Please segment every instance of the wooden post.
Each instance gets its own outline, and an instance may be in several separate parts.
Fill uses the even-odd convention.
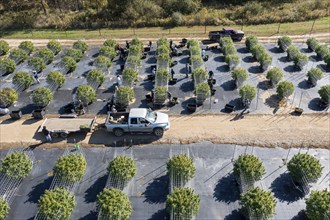
[[[280,31],[280,27],[281,23],[279,23],[277,33],[281,32]]]
[[[204,34],[206,34],[206,31],[207,27],[205,23],[204,30]]]
[[[315,26],[316,18],[313,22],[310,32],[310,34],[313,32],[314,24]]]

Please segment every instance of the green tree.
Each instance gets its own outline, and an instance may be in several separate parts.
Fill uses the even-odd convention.
[[[28,59],[28,64],[30,68],[31,68],[35,71],[40,72],[46,68],[46,65],[43,59],[38,57],[34,57],[29,60]]]
[[[326,56],[325,54],[324,61],[327,65],[329,68],[330,66],[330,54],[329,52]]]
[[[276,206],[276,201],[274,197],[271,193],[261,189],[258,187],[251,189],[245,193],[241,195],[240,205],[241,203],[243,213],[247,216],[255,216],[255,218],[260,219],[268,219],[272,217],[274,215]]]
[[[259,181],[266,172],[262,162],[259,158],[253,155],[250,155],[246,154],[244,155],[240,155],[234,162],[234,167],[233,172],[236,178],[238,179],[242,176],[246,178],[250,179],[254,181]]]
[[[207,82],[202,82],[198,84],[197,83],[195,91],[196,93],[196,98],[199,105],[200,103],[205,101],[207,97],[208,98],[209,97],[211,93],[210,88]]]
[[[260,66],[262,70],[262,71],[266,71],[268,69],[272,62],[272,56],[265,52],[265,53],[260,54],[258,58],[259,64],[260,62]]]
[[[47,48],[51,50],[52,51],[54,55],[56,55],[62,50],[62,46],[61,46],[60,42],[59,42],[55,40],[50,40],[47,45]]]
[[[318,40],[315,38],[308,38],[306,42],[308,46],[309,49],[313,51],[315,51],[316,48],[319,44]]]
[[[276,67],[271,69],[267,72],[266,78],[270,80],[271,85],[274,86],[276,85],[283,79],[284,75],[283,71],[279,68]]]
[[[181,13],[179,12],[173,12],[171,18],[171,22],[170,22],[173,27],[179,26],[181,25],[183,21],[183,17]]]
[[[233,41],[232,41],[231,37],[223,37],[221,38],[220,39],[220,46],[222,49],[227,45],[234,45]]]
[[[25,72],[18,72],[14,74],[13,81],[12,81],[15,86],[24,90],[28,88],[29,88],[33,81],[33,78],[29,73]]]
[[[22,41],[18,47],[19,48],[25,50],[28,55],[30,55],[34,50],[35,49],[33,43],[30,41]]]
[[[308,57],[307,55],[302,53],[299,53],[295,55],[293,59],[294,64],[300,68],[301,70],[308,62]]]
[[[292,41],[290,37],[286,36],[278,38],[278,45],[280,48],[281,49],[285,52],[292,43]]]
[[[131,215],[133,210],[130,202],[128,197],[125,193],[118,189],[113,188],[107,189],[109,188],[105,188],[102,192],[98,194],[97,199],[98,206],[99,206],[102,219],[118,219],[125,220],[129,219]]]
[[[236,67],[240,64],[240,57],[236,54],[233,54],[225,56],[225,61],[229,66],[230,70],[234,69]]]
[[[1,198],[0,199],[0,219],[3,220],[8,216],[10,208],[8,203],[5,199]]]
[[[68,49],[65,54],[67,56],[71,57],[77,62],[79,62],[83,56],[83,54],[81,50],[72,48],[70,49]]]
[[[170,50],[168,46],[166,45],[158,45],[157,50],[157,54],[169,54],[170,52]]]
[[[126,156],[118,156],[110,162],[108,167],[107,169],[110,176],[114,178],[124,182],[125,183],[129,182],[135,175],[136,173],[136,165],[135,161],[131,158]]]
[[[324,76],[324,74],[322,70],[318,68],[314,68],[310,69],[307,73],[308,81],[314,86],[316,85],[318,80],[322,79]]]
[[[182,179],[185,183],[186,182],[195,176],[195,167],[192,158],[191,158],[186,154],[180,154],[172,157],[167,163],[167,171],[170,178],[177,178],[175,177],[184,178]]]
[[[49,85],[56,85],[57,87],[61,87],[65,82],[65,77],[62,73],[57,71],[52,71],[54,72],[50,72],[47,76],[46,81]]]
[[[138,73],[135,69],[129,68],[125,68],[123,72],[122,73],[122,77],[124,82],[128,85],[132,85],[134,83],[138,82]]]
[[[73,47],[74,49],[78,49],[79,50],[83,53],[85,53],[86,50],[87,52],[88,47],[87,43],[83,41],[79,40],[75,42],[74,41]]]
[[[226,44],[222,49],[223,54],[226,56],[234,54],[238,53],[237,52],[237,51],[236,47],[232,44]]]
[[[157,40],[157,48],[161,46],[166,46],[168,49],[170,46],[170,44],[167,38],[163,37]]]
[[[167,196],[166,206],[169,213],[173,213],[175,217],[175,219],[191,219],[198,214],[200,201],[200,196],[195,194],[194,195],[194,190],[189,188],[176,188],[171,194]]]
[[[99,85],[99,86],[103,84],[105,80],[105,76],[101,70],[94,69],[94,70],[89,71],[88,75],[87,76],[87,81],[89,84],[93,84],[95,83]]]
[[[193,80],[197,83],[199,83],[203,82],[207,79],[208,75],[207,71],[205,69],[201,68],[197,68],[193,70],[192,75]]]
[[[106,46],[111,48],[115,48],[118,44],[116,40],[113,39],[110,39],[106,40],[103,44],[103,46]]]
[[[76,61],[71,57],[67,56],[66,56],[62,59],[61,64],[66,72],[67,73],[73,72],[76,69],[77,65]]]
[[[76,99],[81,101],[82,103],[87,104],[88,104],[96,100],[96,93],[94,89],[91,86],[87,85],[79,85],[76,92]]]
[[[44,48],[37,52],[36,56],[42,58],[45,63],[48,64],[49,64],[54,60],[55,56],[53,52],[51,52],[53,51],[47,48]]]
[[[16,151],[7,155],[5,158],[1,160],[0,172],[5,175],[10,177],[19,179],[20,178],[24,178],[29,175],[32,169],[32,162],[30,159],[24,152],[20,151]]]
[[[189,49],[190,55],[192,56],[196,55],[197,56],[201,56],[201,50],[200,46],[191,46]]]
[[[329,49],[328,45],[324,44],[326,45],[318,45],[315,50],[315,52],[319,58],[320,57],[322,59],[324,59],[325,56],[330,53],[330,49]]]
[[[130,41],[130,46],[139,46],[141,48],[140,50],[142,53],[143,49],[143,43],[140,39],[136,38],[133,38],[131,42]]]
[[[45,192],[40,198],[38,202],[38,209],[41,215],[47,216],[46,218],[47,220],[56,219],[69,219],[75,206],[75,200],[74,195],[72,195],[68,190],[61,188],[57,188],[50,190],[46,190]]]
[[[164,68],[160,68],[156,71],[155,76],[156,80],[160,82],[164,82],[168,83],[166,82],[170,79],[170,75],[168,71]]]
[[[95,59],[94,63],[94,67],[95,66],[99,68],[108,69],[111,65],[112,64],[110,59],[107,57],[100,55]]]
[[[99,54],[100,55],[104,56],[110,59],[111,60],[113,60],[116,56],[117,54],[114,48],[114,47],[107,46],[103,46],[101,49],[100,47]]]
[[[249,75],[247,71],[243,68],[237,68],[233,70],[231,74],[232,77],[235,81],[237,87],[240,87],[243,83],[244,82],[246,81]]]
[[[131,55],[139,57],[142,55],[142,51],[140,46],[138,45],[133,45],[129,47],[129,55]]]
[[[155,89],[154,95],[155,95],[154,97],[155,103],[165,103],[165,102],[167,98],[167,90],[166,86],[156,86]]]
[[[322,87],[318,90],[319,96],[320,94],[321,99],[327,103],[330,103],[330,85],[326,85],[324,86],[320,86]]]
[[[86,169],[87,164],[86,161],[85,157],[81,154],[75,153],[70,153],[70,154],[63,156],[62,156],[58,159],[54,168],[54,173],[59,176],[62,180],[73,182],[76,182],[81,180],[82,179]]]
[[[25,50],[17,48],[18,49],[14,49],[10,51],[9,58],[10,59],[14,60],[16,64],[22,63],[23,62],[27,59],[28,55]]]
[[[247,104],[249,103],[255,98],[256,94],[256,89],[255,87],[248,84],[243,86],[239,89],[239,93],[243,102],[243,103],[247,103]]]
[[[7,52],[8,52],[10,48],[8,43],[6,41],[2,40],[0,40],[0,56],[7,54]]]
[[[161,53],[163,54],[158,54],[157,57],[157,61],[160,62],[169,63],[171,59],[169,54]]]
[[[10,88],[6,87],[7,88],[0,89],[0,106],[3,107],[8,107],[12,105],[18,99],[18,95],[16,91]]]
[[[117,89],[116,94],[116,100],[115,100],[117,105],[126,106],[128,106],[130,102],[132,102],[134,100],[135,96],[134,90],[130,87],[126,86],[121,86]]]
[[[287,55],[290,60],[293,60],[296,55],[300,53],[300,52],[299,48],[293,45],[290,45],[287,49]]]
[[[203,64],[203,60],[201,56],[202,55],[192,55],[190,58],[190,62],[194,70],[195,69],[200,68]]]
[[[292,83],[288,81],[284,81],[280,82],[277,86],[276,91],[279,97],[282,98],[288,98],[292,93],[293,95],[294,90],[294,86],[293,83]]]
[[[289,171],[290,175],[294,181],[301,183],[306,181],[308,183],[312,183],[317,182],[317,180],[321,177],[323,168],[320,163],[319,160],[312,156],[306,153],[299,153],[294,155],[292,159],[288,162],[287,167]]]
[[[258,38],[255,36],[248,36],[245,41],[245,44],[248,50],[250,51],[252,47],[255,47],[253,46],[258,45]]]
[[[256,60],[260,62],[259,60],[260,58],[259,56],[262,54],[266,53],[266,50],[264,46],[260,45],[257,45],[253,46],[250,50],[250,51],[254,58],[258,59]]]
[[[36,106],[43,107],[47,106],[52,99],[53,99],[53,95],[49,88],[42,87],[40,88],[35,89],[32,95],[32,100]]]
[[[10,59],[0,59],[0,73],[1,75],[10,74],[14,72],[16,68],[16,66],[15,61],[14,61]]]
[[[326,189],[325,189],[321,191],[312,191],[309,197],[305,198],[306,206],[306,214],[309,220],[321,220],[328,219],[330,216],[330,192]]]

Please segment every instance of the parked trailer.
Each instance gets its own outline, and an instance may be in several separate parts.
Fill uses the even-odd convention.
[[[46,118],[39,130],[40,133],[45,125],[45,128],[50,132],[51,136],[55,138],[60,136],[61,137],[66,138],[70,133],[79,132],[83,132],[87,133],[91,131],[93,129],[96,118],[63,118],[59,117],[61,118]]]

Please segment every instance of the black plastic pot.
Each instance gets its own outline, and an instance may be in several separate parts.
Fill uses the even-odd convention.
[[[33,110],[32,115],[33,118],[38,119],[43,119],[45,114],[45,110],[41,109],[35,109],[37,110]]]
[[[17,120],[21,118],[22,117],[22,113],[21,110],[13,110],[10,114],[10,116],[12,119]]]
[[[177,78],[174,78],[169,80],[169,85],[175,85],[177,82]]]
[[[187,104],[187,108],[189,112],[195,112],[197,108],[197,105],[195,104]]]
[[[230,104],[226,104],[225,107],[225,111],[231,113],[229,112],[233,112],[235,110],[235,106]]]

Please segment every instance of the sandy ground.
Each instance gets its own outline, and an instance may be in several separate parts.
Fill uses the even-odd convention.
[[[330,148],[330,119],[329,114],[308,114],[300,116],[282,115],[245,115],[243,119],[233,120],[236,115],[212,115],[170,116],[171,128],[165,133],[164,137],[158,140],[151,140],[152,144],[171,143],[182,143],[184,144],[205,141],[210,141],[214,143],[249,145],[268,147],[315,147]],[[43,147],[63,147],[68,145],[66,140],[59,141],[53,144],[42,144],[44,138],[37,130],[43,121],[36,121],[33,119],[22,119],[17,121],[5,120],[0,123],[0,148],[9,148],[13,146],[43,145]],[[118,139],[104,131],[103,125],[105,116],[99,116],[97,119],[98,127],[98,135],[90,134],[79,140],[82,146],[103,146]],[[125,135],[126,139],[134,138],[137,139],[149,138],[145,135]]]

